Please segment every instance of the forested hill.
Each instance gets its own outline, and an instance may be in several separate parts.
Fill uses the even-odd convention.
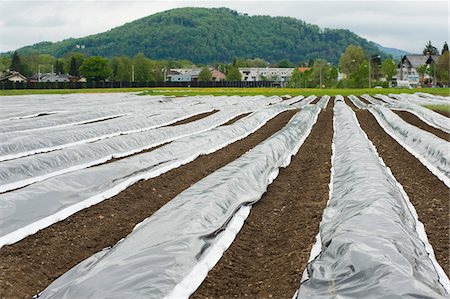
[[[349,44],[359,45],[369,54],[380,53],[379,49],[373,42],[369,42],[348,30],[334,29],[322,29],[315,25],[308,24],[295,18],[262,16],[247,16],[226,8],[179,8],[155,14],[126,24],[103,33],[76,39],[68,39],[57,43],[45,42],[22,48],[18,50],[20,54],[47,53],[60,57],[72,51],[83,51],[90,55],[98,55],[108,57],[124,55],[133,56],[140,52],[153,59],[189,59],[195,63],[230,62],[234,57],[249,58],[259,57],[271,62],[287,59],[295,63],[318,58],[324,58],[333,63],[337,63],[341,54]],[[75,45],[85,45],[85,49],[77,49]]]

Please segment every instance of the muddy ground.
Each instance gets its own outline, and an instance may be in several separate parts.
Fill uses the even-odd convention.
[[[332,122],[332,101],[330,100],[327,110],[322,112],[310,135],[306,140],[287,168],[281,170],[279,175],[276,179],[268,188],[267,193],[252,207],[251,212],[238,236],[216,266],[209,273],[207,278],[191,298],[240,298],[244,297],[255,298],[292,298],[299,285],[301,276],[309,258],[311,247],[314,242],[328,197],[330,176],[331,142],[333,133]]]
[[[115,244],[121,239],[131,232],[135,225],[152,214],[178,194],[212,172],[234,160],[282,128],[297,111],[288,111],[277,116],[260,129],[246,138],[236,142],[210,155],[201,156],[194,161],[155,178],[145,181],[140,181],[112,198],[75,214],[63,221],[57,223],[17,243],[0,249],[0,298],[29,298],[43,289],[58,277],[83,260],[104,248]]]

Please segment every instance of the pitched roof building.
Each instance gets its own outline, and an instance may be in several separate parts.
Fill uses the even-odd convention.
[[[417,69],[424,65],[427,66],[432,65],[436,62],[440,55],[433,55],[413,54],[403,55],[400,62],[398,65],[398,69],[397,80],[409,81],[411,85],[417,85],[426,78],[430,78],[430,76],[426,75],[421,79]]]
[[[0,82],[8,81],[11,82],[26,82],[27,80],[27,78],[18,72],[12,71],[7,72],[2,74],[0,74]]]

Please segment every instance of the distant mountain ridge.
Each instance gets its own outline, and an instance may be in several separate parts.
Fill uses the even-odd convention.
[[[45,53],[60,57],[74,51],[80,51],[90,55],[98,55],[108,57],[124,55],[133,56],[140,52],[153,59],[164,59],[171,60],[188,59],[196,63],[229,62],[235,57],[250,58],[262,58],[271,62],[287,59],[296,63],[318,58],[323,58],[335,64],[348,45],[352,44],[361,46],[369,55],[380,54],[385,58],[390,50],[365,39],[348,30],[340,29],[323,29],[294,18],[286,17],[250,16],[225,8],[179,8],[162,12],[130,22],[105,32],[77,39],[72,38],[58,42],[43,42],[30,46],[24,47],[18,50],[20,54]]]
[[[382,51],[391,56],[395,59],[398,59],[407,54],[411,54],[409,52],[394,48],[385,47],[379,44],[375,43],[378,48]]]

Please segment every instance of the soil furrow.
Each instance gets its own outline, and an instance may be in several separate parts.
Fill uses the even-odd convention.
[[[238,236],[216,266],[209,273],[207,278],[191,298],[231,298],[235,297],[266,298],[272,297],[279,298],[291,298],[299,286],[301,276],[309,258],[311,247],[315,240],[322,214],[328,198],[330,174],[331,142],[333,133],[332,122],[332,100],[330,100],[327,110],[320,113],[318,121],[314,126],[311,133],[287,168],[281,169],[278,177],[268,188],[262,199],[253,206],[250,214]]]
[[[122,238],[131,232],[135,225],[151,215],[172,198],[204,177],[234,160],[282,128],[297,111],[287,111],[277,116],[260,129],[246,138],[236,142],[212,154],[199,157],[194,161],[150,180],[138,182],[116,196],[75,214],[19,242],[0,249],[0,298],[29,298],[43,289],[59,276],[81,261],[104,248],[115,244]]]
[[[402,118],[402,119],[410,124],[415,126],[421,129],[429,132],[440,138],[445,140],[448,141],[450,140],[450,135],[443,131],[439,129],[433,127],[427,124],[415,115],[411,113],[405,111],[391,110],[395,113]]]
[[[367,111],[360,110],[356,112],[361,126],[377,149],[378,153],[385,163],[392,171],[395,177],[404,188],[416,210],[420,221],[424,224],[429,241],[433,247],[437,260],[446,273],[450,275],[449,250],[449,225],[450,211],[449,202],[450,192],[443,182],[435,176],[418,160],[408,152],[382,129],[372,115]]]
[[[181,120],[169,125],[168,125],[164,127],[171,126],[176,126],[185,124],[196,121],[209,116],[219,111],[220,110],[214,110],[210,112],[207,112],[195,115],[185,119]]]

